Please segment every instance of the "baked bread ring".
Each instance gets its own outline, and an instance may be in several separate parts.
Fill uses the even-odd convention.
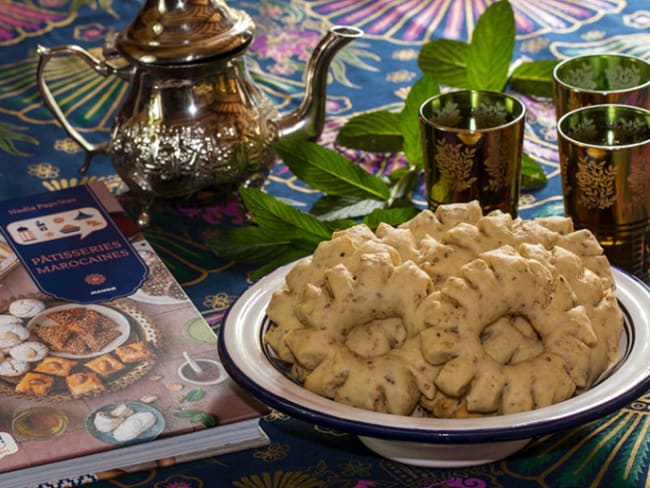
[[[584,308],[562,298],[571,293],[562,277],[555,278],[546,266],[535,260],[523,257],[511,247],[505,246],[486,253],[462,267],[458,277],[448,278],[440,291],[440,298],[431,301],[425,314],[427,326],[420,334],[424,358],[431,364],[443,365],[435,380],[435,384],[445,395],[457,398],[466,393],[468,411],[510,413],[545,406],[545,398],[535,397],[535,390],[553,393],[551,397],[556,402],[572,396],[576,386],[585,387],[590,377],[590,348],[596,344],[597,338]],[[497,340],[495,336],[509,332],[493,328],[503,317],[525,317],[538,337],[544,352],[533,357],[518,361],[491,355],[483,343]],[[533,378],[532,373],[539,369],[555,368],[554,374]],[[487,326],[492,326],[491,334],[484,336]],[[567,378],[573,383],[567,388]]]
[[[272,324],[263,337],[280,359],[292,364],[292,376],[316,393],[357,407],[404,415],[430,415],[442,417],[507,414],[546,406],[567,399],[580,389],[588,388],[614,359],[623,320],[614,292],[614,285],[606,258],[591,232],[575,231],[570,219],[555,217],[526,221],[495,211],[483,217],[478,202],[437,207],[436,213],[426,210],[397,229],[382,223],[374,233],[362,224],[334,234],[331,240],[321,243],[312,256],[297,263],[288,273],[284,287],[274,293],[266,312]]]

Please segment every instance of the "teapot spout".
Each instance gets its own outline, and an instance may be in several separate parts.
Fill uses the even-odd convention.
[[[294,111],[284,114],[278,119],[278,135],[280,139],[289,138],[301,138],[313,140],[319,137],[325,125],[327,77],[328,68],[334,56],[341,48],[357,38],[363,36],[363,31],[355,27],[347,26],[334,26],[326,34],[315,49],[309,61],[305,75],[305,92],[303,100]]]

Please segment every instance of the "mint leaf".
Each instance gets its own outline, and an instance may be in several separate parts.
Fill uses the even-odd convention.
[[[536,60],[538,61],[525,62],[517,66],[511,75],[510,80],[511,87],[522,93],[529,95],[550,98],[554,96],[553,87],[553,70],[560,60]]]
[[[281,265],[310,254],[314,251],[319,242],[329,239],[333,231],[354,225],[354,221],[337,221],[325,224],[312,215],[298,210],[259,190],[251,188],[240,188],[240,194],[257,225],[246,225],[227,230],[216,235],[206,242],[207,247],[217,255],[239,262],[264,263],[264,266],[253,273],[253,279],[258,278]]]
[[[502,0],[489,6],[479,18],[473,32],[467,55],[467,74],[468,88],[498,91],[502,91],[506,84],[508,77],[508,72],[515,45],[515,24],[513,11],[507,0]]]
[[[213,427],[217,425],[217,421],[216,417],[210,414],[204,412],[200,412],[190,418],[192,423],[201,423],[207,428]]]
[[[250,279],[256,280],[269,273],[279,267],[311,254],[315,251],[317,244],[313,244],[309,249],[302,249],[292,248],[288,249],[278,257],[272,260],[267,262],[250,274]]]
[[[289,236],[297,232],[308,242],[317,242],[330,238],[331,233],[327,227],[316,218],[308,214],[283,203],[277,199],[255,188],[240,188],[239,192],[246,207],[253,217],[255,221],[259,226],[268,230],[283,231]]]
[[[199,389],[195,389],[190,391],[184,396],[184,400],[188,402],[195,402],[200,400],[205,396],[205,392]]]
[[[419,210],[412,206],[410,207],[402,207],[386,209],[379,209],[372,212],[363,219],[363,223],[372,229],[376,229],[379,224],[383,222],[393,226],[396,226],[414,217],[419,211]]]
[[[435,39],[422,46],[418,58],[418,65],[423,72],[433,77],[439,83],[454,87],[467,87],[467,59],[469,44],[463,41],[443,39]]]
[[[391,182],[391,204],[397,200],[405,198],[409,196],[418,182],[419,181],[420,169],[413,167],[407,168],[400,168],[391,172],[388,177]]]
[[[527,190],[532,190],[544,187],[547,183],[547,178],[542,168],[536,160],[526,153],[524,153],[522,160],[522,169],[521,188]]]
[[[419,109],[423,102],[429,98],[439,93],[439,88],[437,82],[430,76],[425,74],[414,83],[407,96],[404,107],[400,113],[399,126],[404,139],[403,146],[405,155],[408,162],[412,165],[418,168],[422,168],[422,144],[420,138]]]
[[[319,191],[332,195],[387,200],[390,196],[388,186],[380,177],[370,174],[358,165],[352,163],[337,152],[314,143],[300,140],[279,142],[274,146],[283,160],[297,177]]]
[[[237,227],[217,234],[206,242],[206,246],[214,253],[225,258],[241,262],[262,262],[274,259],[283,253],[286,248],[290,248],[294,241],[289,233],[251,225]]]
[[[362,199],[347,197],[342,197],[329,195],[325,195],[316,201],[310,210],[311,213],[319,217],[320,221],[330,221],[340,219],[351,219],[363,216],[371,212],[376,209],[386,207],[386,202],[373,199]]]
[[[362,114],[349,119],[340,130],[336,138],[335,143],[349,148],[373,152],[399,152],[402,148],[402,135],[399,129],[399,115],[394,113],[382,110]]]
[[[202,413],[204,413],[203,412],[199,410],[188,409],[184,409],[178,411],[174,413],[174,416],[178,418],[191,418]]]

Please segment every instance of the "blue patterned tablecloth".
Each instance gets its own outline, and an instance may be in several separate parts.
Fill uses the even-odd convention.
[[[273,412],[261,422],[272,441],[270,446],[98,482],[96,486],[176,488],[231,486],[240,488],[383,487],[586,487],[650,487],[650,394],[646,394],[604,419],[564,432],[536,439],[526,449],[503,461],[478,467],[450,469],[415,468],[384,459],[368,451],[354,436],[328,430]],[[331,67],[327,103],[328,119],[321,143],[331,147],[338,130],[349,117],[374,109],[400,110],[410,87],[421,74],[416,61],[421,44],[437,37],[466,40],[488,1],[396,0],[232,0],[229,5],[247,10],[257,22],[256,37],[249,50],[248,63],[255,80],[283,112],[296,107],[302,96],[302,74],[311,51],[328,27],[337,24],[356,25],[367,33],[338,54]],[[36,84],[36,45],[51,47],[69,43],[100,49],[106,37],[128,25],[141,5],[139,0],[0,0],[0,197],[8,198],[102,180],[129,205],[129,197],[107,158],[96,157],[89,173],[81,178],[77,172],[84,155],[43,106]],[[623,53],[650,59],[650,3],[646,0],[511,0],[518,30],[514,60],[549,59],[603,51]],[[217,258],[202,244],[220,229],[244,222],[242,207],[234,200],[197,205],[175,204],[157,207],[154,224],[146,233],[207,320],[217,331],[229,306],[251,283],[246,276],[254,268]],[[99,85],[97,76],[73,59],[56,90],[57,98],[69,100],[70,119],[92,142],[104,141],[127,85],[117,79]],[[551,100],[523,98],[528,110],[525,150],[541,164],[549,180],[545,188],[520,196],[520,215],[525,218],[563,213],[553,110]],[[319,195],[296,179],[280,161],[269,174],[264,189],[301,209],[306,209]],[[403,164],[402,155],[366,154],[337,148],[372,172],[386,172]],[[420,187],[413,200],[423,208],[425,202]]]

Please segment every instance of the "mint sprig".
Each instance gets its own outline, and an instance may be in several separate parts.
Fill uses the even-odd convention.
[[[440,84],[456,88],[469,88],[498,91],[502,91],[509,83],[512,88],[522,93],[534,96],[553,97],[552,70],[559,60],[539,60],[522,62],[508,77],[509,68],[512,58],[516,37],[514,17],[510,4],[506,0],[502,0],[488,7],[479,18],[469,43],[457,40],[437,39],[427,42],[419,51],[418,64],[422,72],[431,76]],[[356,135],[361,138],[361,134]]]
[[[239,192],[243,202],[249,212],[253,224],[240,226],[224,231],[208,240],[206,244],[216,255],[238,262],[265,263],[253,273],[251,278],[256,279],[282,265],[312,253],[321,241],[329,239],[333,231],[347,227],[357,222],[339,220],[329,223],[325,223],[309,213],[301,211],[262,191],[254,188],[241,188]],[[296,142],[297,145],[312,144],[305,142]]]

